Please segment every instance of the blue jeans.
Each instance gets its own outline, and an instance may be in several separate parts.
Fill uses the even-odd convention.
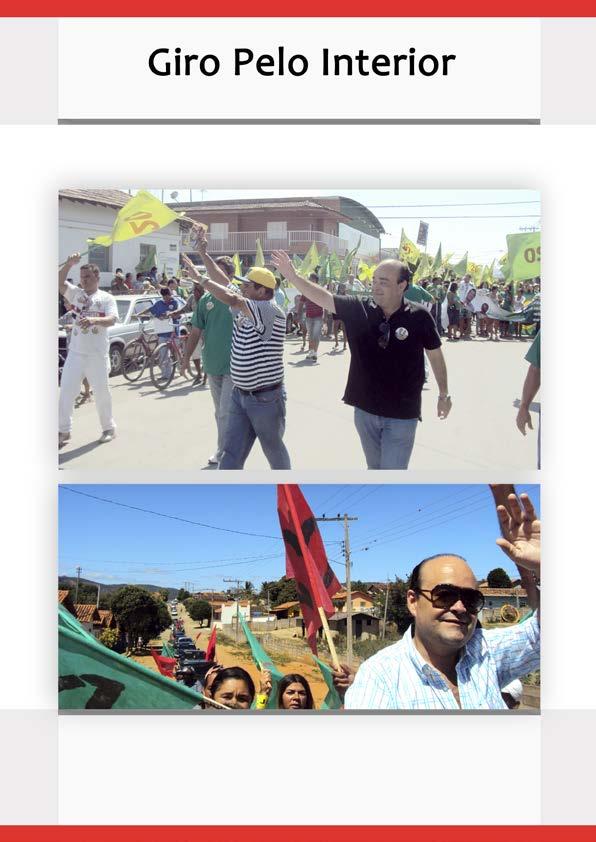
[[[230,374],[220,375],[212,375],[208,374],[208,381],[212,398],[214,404],[217,429],[217,444],[216,457],[219,463],[222,457],[224,440],[228,422],[230,402],[233,386]]]
[[[283,442],[286,414],[286,399],[285,388],[281,385],[274,389],[256,394],[247,394],[234,387],[232,392],[227,427],[224,438],[223,454],[219,464],[219,470],[242,469],[257,437],[272,469],[287,469],[291,467],[289,454]]]
[[[371,414],[355,407],[354,416],[355,425],[360,438],[366,460],[368,469],[407,469],[414,443],[418,419],[401,419],[387,418]]]

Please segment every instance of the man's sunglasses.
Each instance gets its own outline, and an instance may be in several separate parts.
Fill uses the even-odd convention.
[[[386,320],[379,324],[379,331],[381,332],[381,336],[378,339],[378,345],[381,349],[385,350],[388,346],[390,338],[390,330],[391,330],[389,322]]]
[[[462,588],[448,584],[438,584],[431,590],[427,590],[419,588],[414,588],[414,591],[430,601],[434,608],[443,609],[449,609],[460,600],[469,614],[476,614],[483,608],[485,600],[481,591],[470,588]],[[430,597],[425,595],[430,593]]]

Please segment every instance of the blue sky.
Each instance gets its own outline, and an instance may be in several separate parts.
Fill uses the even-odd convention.
[[[416,240],[419,220],[429,222],[428,252],[434,254],[441,242],[443,256],[452,251],[456,259],[468,249],[470,261],[489,264],[493,258],[498,259],[506,250],[506,234],[519,232],[523,226],[540,226],[540,193],[533,190],[489,190],[485,189],[437,190],[392,189],[382,190],[301,188],[224,190],[192,188],[192,201],[215,201],[227,199],[284,197],[295,195],[342,195],[360,202],[369,208],[379,218],[387,233],[382,239],[382,247],[398,247],[402,226],[412,240]],[[176,201],[183,202],[190,200],[190,188],[164,188],[151,190],[158,198],[164,197],[164,201],[171,202],[171,193],[176,189],[179,194]]]
[[[278,579],[286,570],[277,514],[275,485],[79,485],[59,487],[59,574],[74,575],[77,565],[82,568],[82,577],[108,584],[126,582],[180,587],[189,582],[198,590],[234,587],[223,582],[224,577],[252,581],[256,587],[264,580]],[[353,579],[381,581],[408,574],[419,560],[439,552],[454,552],[467,558],[479,579],[497,565],[516,575],[516,570],[495,544],[498,530],[492,495],[487,485],[302,485],[302,490],[316,516],[346,514],[360,518],[350,525]],[[319,524],[329,557],[340,581],[345,578],[342,556],[343,523]],[[516,491],[529,493],[539,513],[540,509],[539,487],[519,485]],[[137,510],[147,509],[168,517]]]

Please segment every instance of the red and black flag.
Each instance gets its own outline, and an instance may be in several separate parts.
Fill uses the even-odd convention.
[[[295,579],[308,641],[313,653],[317,654],[316,639],[316,632],[322,625],[320,609],[329,617],[335,613],[332,598],[341,588],[340,584],[329,565],[324,546],[315,518],[298,485],[278,485],[278,514],[286,551],[286,577]]]
[[[208,646],[206,652],[206,660],[208,661],[215,660],[216,654],[216,628],[214,625],[208,642]]]

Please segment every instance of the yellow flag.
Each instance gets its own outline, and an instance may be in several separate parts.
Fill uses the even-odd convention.
[[[240,276],[242,275],[242,265],[238,253],[233,254],[234,270],[235,275]]]
[[[358,279],[368,285],[372,284],[372,280],[377,264],[370,265],[370,266],[361,260],[360,259],[358,266]]]
[[[402,228],[399,252],[399,259],[407,261],[409,263],[416,264],[420,257],[420,251],[416,245],[407,236]]]
[[[256,240],[256,254],[254,266],[257,267],[265,267],[265,263],[264,256],[261,243],[259,237]]]
[[[114,242],[121,242],[143,235],[147,236],[182,217],[183,213],[176,213],[147,191],[139,191],[118,213],[110,235],[102,235],[87,241],[92,245],[110,246]]]

